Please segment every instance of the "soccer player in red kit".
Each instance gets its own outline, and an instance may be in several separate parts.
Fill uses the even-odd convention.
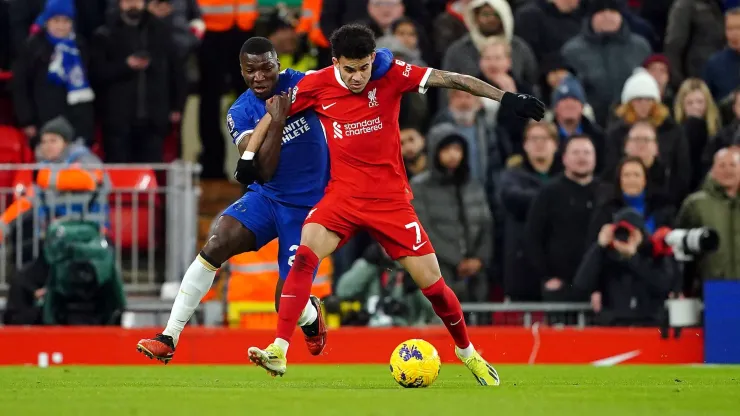
[[[455,342],[457,356],[472,372],[480,385],[499,385],[498,373],[476,351],[470,341],[459,301],[442,277],[433,247],[411,204],[412,194],[408,183],[401,152],[398,119],[402,95],[407,92],[425,92],[428,87],[452,88],[500,101],[503,109],[508,109],[518,116],[540,120],[544,115],[545,106],[538,100],[528,95],[505,93],[473,77],[415,66],[397,59],[383,78],[370,81],[375,45],[374,34],[362,25],[346,25],[334,32],[331,38],[334,65],[305,76],[292,91],[291,96],[281,96],[284,112],[295,113],[311,108],[318,114],[329,145],[331,170],[331,178],[323,198],[309,213],[302,230],[301,243],[283,289],[278,310],[279,317],[276,341],[265,349],[251,347],[248,351],[250,360],[274,375],[283,375],[286,370],[288,346],[298,319],[308,299],[314,272],[322,259],[328,256],[360,230],[365,230],[380,243],[391,258],[400,262],[432,304],[434,310],[444,323]]]

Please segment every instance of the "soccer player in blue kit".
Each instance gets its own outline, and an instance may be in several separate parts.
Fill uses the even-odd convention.
[[[235,177],[241,183],[249,185],[247,193],[223,212],[206,244],[186,272],[175,300],[166,328],[153,338],[139,340],[137,350],[148,357],[167,363],[172,359],[181,333],[203,297],[208,292],[221,265],[234,255],[257,250],[277,237],[279,242],[278,264],[280,277],[275,292],[275,306],[277,311],[284,282],[292,265],[295,252],[299,245],[303,223],[312,208],[322,197],[329,178],[328,148],[324,132],[316,114],[311,109],[287,118],[289,107],[270,97],[287,94],[305,74],[289,69],[280,72],[280,64],[272,44],[267,38],[253,37],[246,41],[240,51],[241,73],[249,89],[240,96],[231,107],[226,118],[227,127],[241,155]],[[326,344],[326,328],[320,308],[320,300],[311,296],[297,322],[303,331],[309,351],[312,355],[320,355]],[[389,70],[393,59],[392,53],[386,49],[379,49],[373,68],[372,78],[380,78]],[[254,135],[264,138],[262,143],[249,140],[256,129],[267,129],[266,133]],[[271,123],[258,123],[268,111],[272,117]]]

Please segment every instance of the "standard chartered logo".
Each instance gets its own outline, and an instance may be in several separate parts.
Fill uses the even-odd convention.
[[[381,119],[378,116],[377,118],[363,121],[355,123],[349,123],[344,125],[344,132],[347,137],[370,133],[381,130],[383,126]]]
[[[342,129],[340,124],[334,120],[333,125],[334,137],[338,139],[342,139],[343,137]]]

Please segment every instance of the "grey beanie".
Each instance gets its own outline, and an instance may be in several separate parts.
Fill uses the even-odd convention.
[[[70,142],[74,140],[75,136],[75,132],[73,127],[66,118],[60,115],[44,124],[40,131],[40,135],[43,135],[45,133],[52,133],[60,135],[66,142]]]

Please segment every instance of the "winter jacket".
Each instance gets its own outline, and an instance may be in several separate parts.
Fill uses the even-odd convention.
[[[549,171],[544,174],[535,171],[528,159],[519,157],[517,161],[512,162],[512,166],[505,170],[501,175],[498,191],[498,199],[502,208],[504,226],[503,275],[503,286],[505,295],[513,300],[530,301],[537,301],[540,297],[541,278],[535,275],[526,258],[527,247],[525,242],[524,233],[526,221],[533,202],[543,186],[555,175],[562,171],[562,166],[555,160]]]
[[[546,184],[535,199],[529,211],[524,233],[526,245],[525,255],[535,274],[543,282],[555,276],[567,284],[571,283],[586,248],[589,222],[596,204],[596,199],[599,183],[597,179],[586,185],[579,184],[562,175]]]
[[[584,19],[584,10],[580,7],[574,11],[567,13],[561,12],[552,2],[545,0],[534,0],[517,11],[515,19],[514,33],[526,42],[532,49],[538,62],[545,60],[552,54],[558,54],[563,45],[580,32],[582,20]]]
[[[702,190],[692,194],[686,199],[678,214],[677,224],[679,228],[713,227],[718,233],[720,243],[717,251],[698,258],[699,279],[740,280],[740,196],[731,197],[726,192],[714,179],[708,178],[704,184]]]
[[[564,58],[575,71],[585,90],[588,101],[594,109],[597,123],[604,126],[611,104],[619,99],[625,81],[632,75],[634,68],[638,67],[651,53],[651,48],[645,39],[632,33],[627,24],[623,24],[619,31],[613,34],[597,34],[591,29],[590,21],[585,19],[581,33],[566,43],[561,51]]]
[[[478,151],[476,155],[469,154],[469,160],[474,161],[481,166],[480,172],[482,176],[477,179],[485,186],[487,190],[491,190],[495,185],[494,180],[505,167],[506,160],[512,152],[512,145],[505,130],[497,126],[493,127],[485,118],[484,111],[480,111],[476,117],[475,126],[477,132],[477,145]],[[431,123],[432,128],[440,124],[455,124],[454,120],[449,110],[444,110],[436,115]]]
[[[475,24],[472,10],[468,7],[464,13],[464,19],[468,28],[470,29],[469,33],[456,41],[449,47],[442,61],[442,69],[449,71],[475,76],[480,73],[479,65],[480,55],[480,50],[487,38],[482,34]],[[514,21],[511,10],[505,0],[487,0],[488,4],[496,10],[502,22],[504,32],[502,36],[511,44],[512,54],[512,71],[515,77],[535,86],[538,81],[538,63],[530,46],[522,39],[514,34]]]
[[[670,118],[666,118],[657,128],[657,135],[659,159],[659,166],[663,168],[664,172],[655,178],[651,177],[649,181],[658,183],[664,177],[667,188],[663,190],[665,195],[669,196],[672,203],[678,206],[689,193],[692,175],[692,167],[688,142],[681,127]],[[606,146],[606,164],[608,171],[613,171],[624,154],[625,141],[631,126],[620,120],[607,131]]]
[[[493,251],[492,242],[492,219],[483,185],[469,177],[467,143],[457,132],[453,124],[443,124],[438,126],[427,135],[430,169],[414,177],[411,183],[412,191],[415,197],[412,202],[419,218],[434,246],[443,276],[455,282],[460,281],[457,277],[456,268],[464,258],[479,258],[485,266],[490,264]],[[453,175],[444,171],[439,164],[439,155],[440,145],[450,140],[457,140],[463,145],[464,155],[461,165]]]
[[[670,10],[666,32],[664,51],[670,62],[671,78],[671,84],[677,89],[685,78],[701,76],[705,65],[709,58],[717,51],[722,49],[725,45],[724,18],[722,7],[719,0],[675,0]]]
[[[34,126],[39,129],[48,121],[60,115],[64,116],[72,125],[78,136],[84,138],[88,143],[92,143],[94,132],[94,110],[92,102],[87,102],[69,105],[67,99],[68,91],[66,86],[57,84],[48,79],[49,66],[54,50],[52,45],[47,39],[43,32],[29,38],[20,52],[13,66],[13,72],[14,76],[11,84],[14,108],[18,124],[23,127]],[[82,39],[77,39],[77,46],[81,54],[83,65],[87,69],[86,77],[90,80],[90,56],[88,47]]]
[[[654,258],[648,250],[640,249],[631,259],[625,259],[613,249],[602,247],[596,243],[592,243],[579,266],[574,281],[574,287],[577,291],[587,293],[598,291],[602,292],[602,310],[597,316],[598,324],[624,326],[635,325],[656,326],[660,324],[664,316],[664,302],[668,295],[679,272],[675,259],[670,256]]]
[[[201,11],[197,0],[167,0],[172,7],[172,12],[164,18],[165,22],[172,27],[172,32],[174,44],[183,55],[194,49],[200,42],[191,29],[191,22],[201,19],[202,17]],[[109,14],[118,14],[120,0],[108,0],[107,10]]]
[[[716,102],[723,100],[733,92],[740,84],[740,53],[728,47],[715,53],[711,56],[705,65],[702,78],[707,84]]]
[[[129,26],[119,17],[97,31],[92,43],[92,83],[101,97],[102,117],[106,126],[114,128],[145,120],[159,126],[167,125],[170,112],[182,110],[187,95],[184,65],[178,50],[173,44],[171,27],[164,22],[146,13],[138,26]],[[146,51],[150,58],[149,67],[141,72],[130,68],[126,62],[128,57],[140,51]]]

